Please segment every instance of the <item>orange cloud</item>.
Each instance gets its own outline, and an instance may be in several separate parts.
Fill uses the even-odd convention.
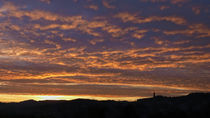
[[[190,1],[191,0],[139,0],[142,2],[150,2],[155,3],[166,2],[170,2],[172,4],[179,5],[183,5],[181,4],[186,3]]]
[[[196,6],[192,7],[192,11],[197,15],[200,14],[201,10],[200,7],[194,7]]]
[[[134,34],[132,35],[134,38],[141,39],[146,35],[144,34],[148,32],[148,30],[136,30]]]
[[[189,2],[191,0],[171,0],[171,3],[174,4],[179,4],[177,5]]]
[[[24,7],[20,7],[13,4],[14,3],[7,2],[6,3],[5,2],[1,8],[0,7],[0,12],[8,12],[7,15],[7,17],[12,16],[10,17],[15,17],[20,18],[26,16],[30,18],[32,20],[38,20],[43,19],[49,21],[57,21],[57,20],[65,22],[72,22],[76,20],[76,22],[83,22],[82,18],[81,16],[67,17],[58,15],[54,13],[49,12],[40,10],[36,10],[30,11],[23,10]]]
[[[42,2],[49,4],[51,3],[51,0],[39,0]]]
[[[44,40],[45,43],[50,45],[54,45],[56,49],[60,49],[61,47],[61,45],[51,40]]]
[[[136,14],[132,14],[125,12],[124,13],[120,13],[115,16],[116,18],[120,18],[123,22],[130,22],[137,23],[139,24],[152,22],[157,21],[167,21],[171,22],[175,24],[181,25],[186,24],[186,20],[184,18],[176,16],[152,16],[145,18],[141,17]]]
[[[142,2],[151,2],[155,3],[162,2],[166,2],[168,0],[139,0]]]
[[[190,28],[183,30],[176,30],[168,31],[164,31],[165,34],[170,35],[174,35],[178,34],[189,35],[191,36],[195,34],[198,35],[195,37],[199,38],[204,37],[210,37],[210,29],[204,25],[202,24],[195,24],[188,26]]]
[[[95,44],[105,41],[102,39],[94,39],[89,42],[93,45],[97,45]]]
[[[90,5],[86,6],[86,8],[93,9],[94,10],[98,10],[99,9],[97,5]]]
[[[111,0],[102,0],[102,3],[106,8],[113,9],[116,7],[112,5],[108,2]]]
[[[160,5],[160,10],[165,10],[171,8],[168,6],[163,6],[165,5],[161,6]]]
[[[0,10],[0,14],[2,12],[12,11],[15,11],[19,9],[20,8],[14,5],[10,2],[6,2],[2,5],[4,6],[1,6]]]
[[[78,40],[71,38],[64,38],[61,40],[67,41],[65,42],[70,42],[68,41],[72,42],[76,42]]]

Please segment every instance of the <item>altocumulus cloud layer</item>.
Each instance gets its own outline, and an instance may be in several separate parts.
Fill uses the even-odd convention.
[[[179,95],[194,91],[210,91],[210,9],[210,0],[0,0],[0,93],[23,94],[45,94],[68,95],[117,96],[126,97],[149,96],[154,90],[163,95]]]

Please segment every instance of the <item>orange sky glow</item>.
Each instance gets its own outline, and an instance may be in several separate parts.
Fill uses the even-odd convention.
[[[210,17],[209,0],[109,0],[0,0],[0,102],[17,102],[29,99],[40,100],[68,100],[82,98],[104,100],[108,99],[133,101],[139,98],[151,97],[154,90],[158,95],[174,96],[185,95],[192,92],[210,92]]]

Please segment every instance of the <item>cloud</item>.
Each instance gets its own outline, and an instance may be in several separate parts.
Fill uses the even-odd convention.
[[[192,7],[192,10],[196,15],[200,14],[201,10],[200,7]]]
[[[14,5],[10,2],[5,2],[1,7],[0,9],[0,13],[10,11],[15,11],[20,8]]]
[[[155,43],[159,45],[161,45],[168,46],[168,45],[170,42],[166,40],[162,40],[161,37],[152,37],[153,40],[154,38]]]
[[[186,3],[190,1],[191,0],[172,0],[171,3],[174,4],[178,4],[178,5]]]
[[[134,34],[132,36],[135,38],[140,39],[144,37],[146,35],[144,34],[148,32],[148,30],[136,30]]]
[[[191,1],[189,0],[139,0],[142,2],[146,2],[159,3],[167,3],[168,2],[172,4],[180,6],[181,5],[185,3],[187,3]]]
[[[43,2],[47,4],[49,4],[53,1],[51,0],[41,0],[39,1]]]
[[[110,1],[112,0],[102,0],[102,4],[105,5],[103,6],[109,9],[114,9],[115,7],[115,6],[110,4]]]
[[[139,0],[142,2],[151,2],[155,3],[162,2],[166,2],[168,0]]]
[[[40,83],[41,85],[32,84],[23,82],[25,83],[14,82],[10,81],[6,83],[8,84],[2,86],[1,93],[9,93],[28,94],[28,93],[54,95],[84,95],[95,96],[114,97],[147,97],[151,96],[152,91],[154,90],[160,94],[164,95],[168,95],[175,94],[177,95],[185,93],[192,91],[200,91],[196,89],[195,89],[181,88],[183,87],[177,88],[170,87],[165,86],[161,86],[157,85],[158,86],[152,85],[139,85],[135,86],[127,84],[100,84],[102,85],[94,84],[71,84],[67,85],[64,83],[59,85],[47,84]],[[12,88],[14,89],[12,91],[11,87]]]
[[[144,18],[145,17],[138,16],[137,14],[133,14],[126,12],[122,12],[124,13],[120,13],[115,16],[116,18],[120,18],[123,22],[130,22],[140,24],[153,22],[158,21],[166,21],[171,22],[178,25],[182,25],[186,24],[187,21],[184,18],[176,16],[152,16]]]
[[[188,40],[181,40],[183,41],[178,41],[173,43],[173,44],[178,45],[185,44],[191,42]]]
[[[62,40],[66,41],[67,42],[73,42],[73,43],[77,41],[76,39],[70,38],[63,38]]]
[[[188,26],[189,28],[183,30],[179,30],[165,31],[163,32],[167,35],[174,35],[179,34],[188,35],[190,36],[197,35],[196,37],[200,38],[203,37],[210,37],[210,29],[204,25],[202,24],[195,24]]]
[[[7,12],[7,16],[4,17],[15,17],[20,18],[26,16],[24,17],[28,17],[32,20],[39,20],[43,19],[49,21],[57,21],[57,20],[65,22],[71,22],[75,20],[77,20],[77,22],[82,22],[82,18],[81,16],[69,17],[61,16],[54,13],[52,13],[47,11],[39,10],[35,10],[29,11],[25,10],[20,7],[16,6],[12,3],[11,2],[8,2],[4,3],[2,7],[0,9],[1,12]]]
[[[93,9],[94,10],[98,10],[99,9],[97,5],[90,5],[86,6],[86,8]]]
[[[102,39],[94,39],[89,42],[93,45],[97,45],[95,44],[105,41]]]
[[[165,10],[171,8],[169,6],[163,5],[164,6],[160,6],[160,10]]]
[[[45,43],[51,45],[55,46],[56,49],[60,49],[61,47],[61,45],[53,41],[49,40],[45,40]]]

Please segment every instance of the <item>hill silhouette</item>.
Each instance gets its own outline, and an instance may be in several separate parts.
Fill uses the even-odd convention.
[[[68,101],[63,100],[61,101],[37,101],[31,100],[25,101],[18,103],[0,103],[0,118],[160,118],[179,118],[183,117],[188,118],[210,118],[210,93],[192,93],[186,96],[174,97],[156,96],[152,98],[140,99],[135,102],[119,101],[100,101],[84,99],[79,99]]]

